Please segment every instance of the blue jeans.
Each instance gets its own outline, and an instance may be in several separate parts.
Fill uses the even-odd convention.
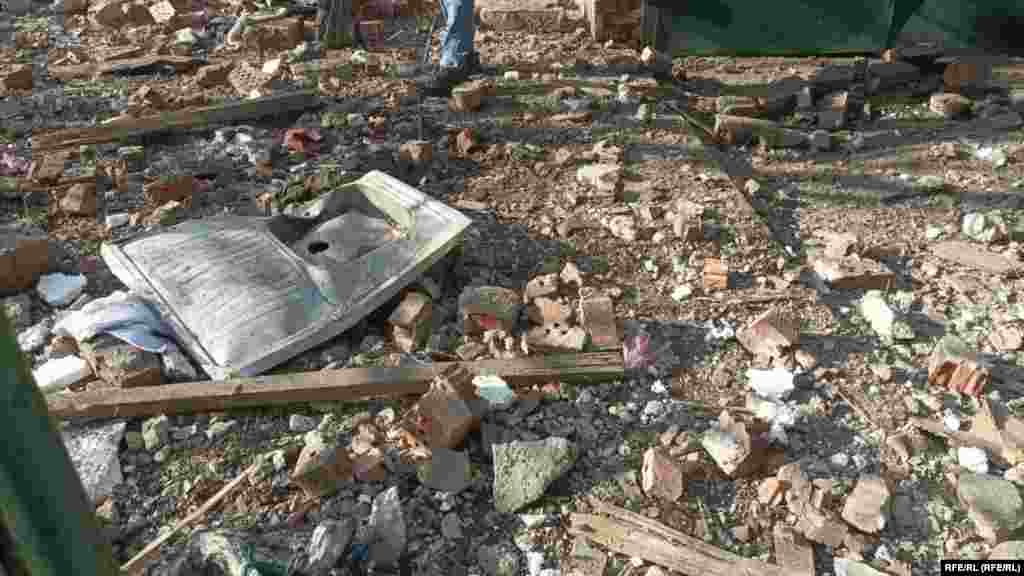
[[[443,13],[446,19],[445,26],[441,38],[441,46],[440,67],[458,67],[465,63],[467,55],[473,51],[473,46],[475,31],[474,0],[443,0]]]

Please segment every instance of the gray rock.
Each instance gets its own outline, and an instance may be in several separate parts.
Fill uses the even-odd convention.
[[[341,521],[325,521],[319,524],[312,534],[307,548],[308,560],[307,571],[316,576],[325,576],[335,566],[345,553],[354,535],[355,525],[352,519],[348,518]]]
[[[296,433],[305,433],[313,430],[317,428],[318,423],[316,418],[311,417],[299,414],[292,414],[289,419],[289,431]]]
[[[31,325],[31,299],[26,292],[0,300],[0,307],[12,321],[16,329],[21,329]]]
[[[494,475],[493,490],[496,510],[505,513],[511,513],[540,498],[549,485],[571,469],[578,457],[575,445],[563,437],[550,437],[543,440],[528,442],[514,442],[493,445]]]
[[[169,438],[170,424],[169,418],[165,415],[161,415],[149,419],[143,422],[142,431],[142,435],[145,447],[149,451],[157,450],[167,443]]]
[[[1010,105],[1017,113],[1024,115],[1024,90],[1013,90],[1009,95]]]
[[[407,533],[397,485],[377,495],[374,500],[368,523],[373,532],[373,539],[369,551],[369,558],[379,566],[392,566],[396,564],[405,550],[407,543]]]
[[[189,359],[175,344],[171,343],[162,356],[163,371],[165,379],[169,382],[189,382],[199,380],[199,374]]]
[[[477,554],[477,562],[482,570],[489,576],[519,576],[521,568],[521,553],[511,545],[495,545],[491,546],[479,546]]]
[[[419,465],[417,469],[417,476],[422,484],[434,490],[456,494],[460,493],[468,487],[472,480],[472,471],[470,462],[467,452],[441,448],[436,448],[431,451],[431,459]]]
[[[238,425],[237,421],[230,420],[228,421],[221,421],[213,422],[206,431],[207,438],[211,441],[215,441],[221,438],[233,430]]]
[[[453,512],[450,512],[443,517],[441,523],[441,535],[450,540],[459,539],[463,537],[461,521],[457,514]]]
[[[48,341],[53,325],[53,319],[47,318],[38,323],[18,333],[17,338],[18,344],[21,350],[25,352],[34,352],[45,346]]]
[[[833,143],[831,135],[828,131],[819,129],[814,131],[809,136],[808,141],[812,150],[818,152],[831,151]]]
[[[1024,560],[1024,541],[1016,540],[999,543],[991,552],[988,557],[989,560]]]
[[[962,506],[967,509],[968,515],[974,523],[979,534],[988,541],[993,542],[1006,537],[1009,533],[1024,525],[1024,502],[1016,486],[1011,482],[999,477],[969,473],[962,473],[959,478],[957,489],[957,496]]]
[[[84,428],[66,430],[62,435],[67,450],[89,498],[95,503],[104,500],[112,494],[114,486],[124,481],[118,456],[120,443],[126,429],[126,424],[123,420],[98,426],[91,426]]]

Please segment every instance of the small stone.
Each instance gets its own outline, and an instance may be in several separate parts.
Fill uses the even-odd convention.
[[[72,428],[62,432],[63,442],[89,499],[98,504],[104,501],[113,494],[114,487],[124,482],[119,457],[120,443],[126,429],[126,423],[121,421],[99,425],[93,425],[81,428]]]
[[[377,564],[383,567],[388,567],[396,564],[404,552],[407,544],[407,531],[397,485],[379,494],[374,499],[372,509],[369,517],[368,524],[375,537],[369,551],[369,558]]]
[[[307,569],[310,573],[319,576],[328,574],[332,568],[336,566],[348,548],[355,531],[355,524],[352,519],[347,518],[341,521],[325,521],[319,524],[314,531],[307,546]]]
[[[823,152],[830,151],[833,146],[832,135],[826,130],[819,129],[813,131],[810,135],[808,140],[811,148],[817,152]]]
[[[305,433],[313,430],[317,428],[318,422],[315,418],[300,414],[292,414],[289,419],[289,430],[294,433]]]
[[[165,415],[160,415],[143,421],[142,434],[146,450],[153,451],[158,449],[168,442],[169,438],[170,426],[169,418]]]
[[[463,536],[462,525],[459,516],[453,512],[450,512],[441,519],[441,535],[450,540],[461,539]]]
[[[24,352],[34,352],[40,349],[46,345],[50,337],[53,325],[51,319],[44,319],[38,323],[24,330],[18,332],[17,337],[18,346]]]
[[[510,545],[486,545],[478,547],[477,558],[477,563],[488,576],[519,576],[522,562],[520,552]]]
[[[228,434],[238,426],[238,422],[234,420],[229,420],[227,421],[218,421],[211,423],[206,432],[208,440],[212,442],[218,440]]]
[[[457,451],[444,448],[433,448],[430,460],[422,463],[417,468],[417,476],[423,485],[437,491],[458,494],[470,486],[472,479],[472,469],[468,454],[464,451]]]
[[[621,190],[623,175],[623,169],[621,165],[617,164],[591,164],[579,167],[576,176],[577,182],[593,187],[602,193],[613,194]]]
[[[69,275],[61,273],[55,273],[41,276],[36,287],[37,291],[42,299],[49,305],[55,307],[66,306],[74,301],[83,293],[87,284],[87,278],[82,275]]]

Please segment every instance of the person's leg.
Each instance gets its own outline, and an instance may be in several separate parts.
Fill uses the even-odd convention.
[[[477,57],[473,53],[473,37],[475,33],[474,6],[473,0],[442,0],[444,4],[445,27],[441,35],[441,46],[440,65],[436,73],[421,87],[426,96],[447,97],[455,85],[467,79],[473,71],[474,63],[478,65]]]
[[[443,0],[446,18],[446,27],[442,34],[440,67],[456,67],[463,66],[466,62],[467,57],[473,50],[473,43],[475,31],[474,0]]]

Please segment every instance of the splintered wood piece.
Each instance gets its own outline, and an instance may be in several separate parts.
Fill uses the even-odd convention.
[[[563,354],[506,360],[485,360],[467,363],[439,363],[424,367],[370,368],[354,368],[217,381],[196,382],[130,389],[100,389],[47,396],[48,408],[53,416],[60,418],[102,418],[220,411],[230,407],[259,406],[305,402],[349,401],[375,397],[391,397],[424,394],[437,375],[461,367],[474,374],[491,374],[500,376],[512,385],[542,383],[554,380],[608,381],[623,377],[624,367],[621,351],[581,354]]]
[[[790,573],[779,567],[759,561],[745,558],[674,530],[664,525],[631,512],[601,502],[597,510],[615,517],[609,518],[592,514],[572,514],[569,532],[575,536],[586,538],[615,552],[639,558],[681,573],[705,576],[780,576]]]
[[[161,546],[187,526],[202,518],[218,504],[239,488],[259,467],[260,463],[256,462],[223,487],[194,512],[179,522],[170,530],[149,544],[121,567],[121,572],[133,575],[141,573],[146,562],[153,558]]]
[[[102,125],[83,128],[73,128],[35,135],[31,137],[33,154],[43,151],[124,140],[161,132],[192,129],[218,123],[236,123],[273,115],[285,114],[317,106],[319,102],[318,92],[314,90],[305,90],[238,102],[234,102],[194,109],[189,109],[138,118],[118,120]]]

